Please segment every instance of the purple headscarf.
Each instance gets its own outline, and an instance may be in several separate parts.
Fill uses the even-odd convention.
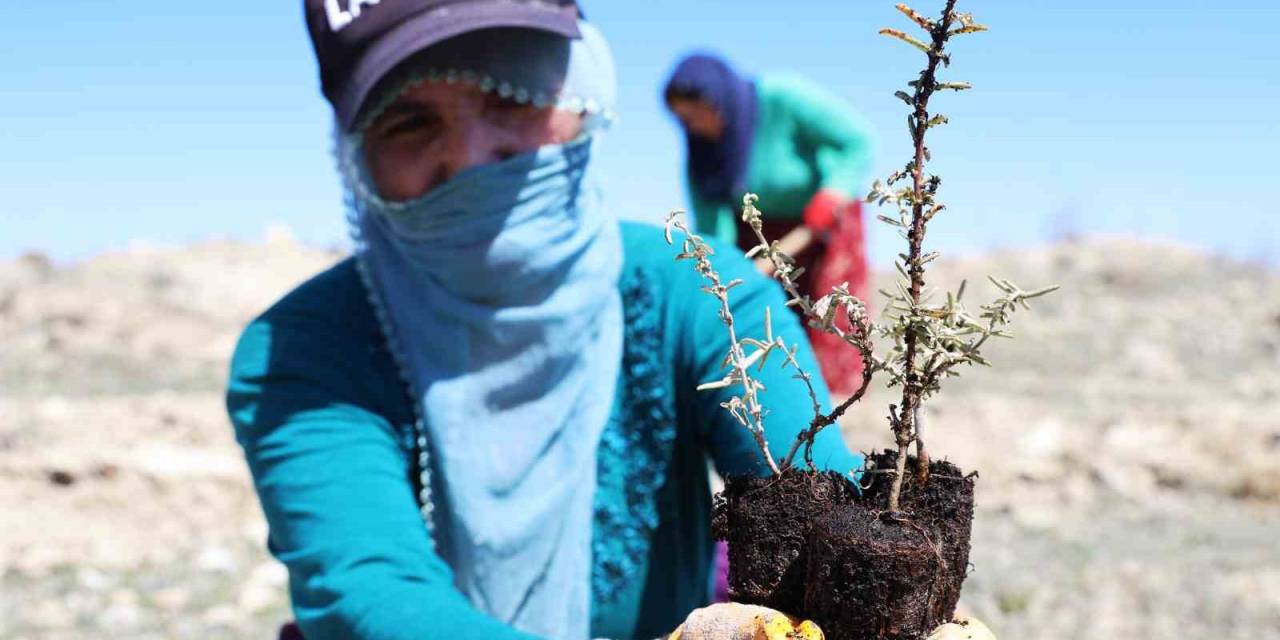
[[[755,130],[758,107],[754,83],[739,75],[725,60],[710,54],[691,54],[681,60],[673,72],[664,91],[666,98],[673,95],[697,98],[715,107],[724,121],[725,127],[721,140],[713,141],[686,133],[688,156],[688,172],[693,188],[701,198],[722,202],[735,202],[745,189],[745,182]]]

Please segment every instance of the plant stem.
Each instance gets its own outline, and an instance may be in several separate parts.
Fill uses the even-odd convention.
[[[798,372],[798,376],[806,386],[814,407],[814,416],[808,428],[799,433],[785,456],[781,460],[783,469],[789,469],[801,446],[805,446],[805,460],[812,466],[811,451],[814,440],[821,430],[835,423],[850,407],[864,396],[869,387],[875,371],[870,324],[863,318],[856,319],[850,316],[850,329],[848,333],[833,323],[826,330],[851,346],[858,349],[863,362],[862,380],[858,389],[829,413],[822,414],[810,377],[791,356],[787,356]],[[801,294],[792,275],[793,266],[782,257],[787,254],[783,247],[794,232],[775,245],[764,236],[761,224],[752,221],[751,225],[759,246],[773,268],[771,276],[781,284],[790,303],[798,306],[805,318],[819,318],[810,299]],[[748,194],[743,201],[744,209],[753,210],[755,195]]]
[[[805,446],[805,460],[811,463],[810,455],[813,443],[816,437],[821,430],[837,422],[839,418],[848,408],[861,399],[869,388],[874,372],[870,364],[864,361],[862,380],[857,390],[829,413],[816,415],[806,430],[798,434],[786,456],[782,458],[783,468],[791,468],[794,458],[802,444]]]
[[[727,329],[730,343],[730,359],[744,389],[743,395],[750,420],[747,427],[752,434],[769,468],[774,475],[780,475],[781,471],[773,458],[764,435],[763,420],[763,410],[758,401],[756,383],[750,376],[748,370],[750,364],[746,362],[746,356],[736,337],[735,323],[728,300],[728,288],[721,283],[719,276],[710,266],[710,261],[704,257],[699,260],[707,262],[705,275],[712,283],[710,290],[721,303],[720,316]]]
[[[780,475],[781,471],[772,456],[764,435],[763,420],[763,413],[753,388],[755,381],[749,375],[743,351],[736,338],[735,325],[729,306],[727,291],[716,276],[714,284],[714,290],[722,305],[721,316],[726,324],[730,340],[733,364],[739,375],[745,390],[744,394],[748,399],[748,407],[754,425],[748,427],[755,439],[758,447],[761,451],[769,468],[774,475]]]
[[[917,458],[917,467],[916,471],[918,484],[922,486],[928,482],[929,476],[930,457],[925,446],[923,434],[924,428],[924,422],[922,417],[921,404],[917,404],[913,415]]]
[[[767,357],[769,351],[779,345],[750,341],[759,349],[748,358],[736,335],[736,325],[728,298],[729,290],[741,283],[741,279],[724,284],[708,257],[714,252],[700,237],[692,233],[679,217],[684,212],[674,211],[668,217],[665,230],[667,243],[672,243],[672,228],[677,229],[686,236],[677,260],[695,259],[695,269],[709,284],[701,289],[717,298],[720,304],[719,317],[726,328],[730,344],[727,360],[732,364],[733,372],[720,381],[699,385],[699,390],[732,386],[735,382],[743,387],[742,395],[722,404],[751,433],[766,463],[774,475],[782,474],[770,451],[765,437],[763,419],[764,412],[757,394],[764,386],[749,375],[749,368],[757,361]],[[765,319],[767,331],[771,336],[769,313],[767,309]]]
[[[908,257],[909,293],[913,315],[919,306],[924,283],[924,266],[921,261],[922,249],[926,226],[925,208],[930,195],[926,190],[925,164],[927,160],[925,134],[929,126],[928,102],[937,85],[936,74],[954,17],[953,11],[956,0],[947,0],[941,19],[935,23],[931,33],[932,42],[927,53],[928,63],[914,88],[913,104],[915,108],[911,132],[915,150],[914,162],[911,168],[913,187],[911,228],[908,232],[909,252]],[[895,513],[900,510],[900,499],[908,447],[915,438],[914,427],[922,392],[922,381],[915,365],[919,335],[913,326],[904,337],[905,352],[904,363],[905,377],[902,400],[894,426],[897,449],[897,472],[894,476],[889,498],[888,511]]]

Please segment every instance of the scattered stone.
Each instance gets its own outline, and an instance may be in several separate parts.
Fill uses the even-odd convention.
[[[112,576],[91,567],[86,567],[79,570],[77,574],[77,579],[80,586],[84,589],[91,591],[102,591],[115,585],[117,581]]]
[[[110,605],[101,613],[98,621],[104,628],[119,631],[138,626],[142,619],[142,612],[139,606],[137,594],[131,591],[116,591],[112,596]]]
[[[201,618],[206,624],[217,626],[230,627],[237,627],[242,625],[246,620],[245,616],[240,609],[235,606],[228,604],[219,604],[205,611]]]
[[[120,469],[118,465],[110,463],[102,463],[94,466],[91,472],[92,476],[99,479],[110,480],[115,478],[120,474]]]
[[[236,557],[230,550],[224,547],[205,547],[195,559],[195,566],[200,570],[213,572],[230,573],[237,571],[239,567]]]
[[[47,479],[53,484],[58,486],[67,487],[74,485],[78,479],[76,475],[72,472],[64,469],[53,469],[46,472]]]
[[[170,613],[176,612],[187,608],[192,600],[191,592],[186,588],[174,586],[158,590],[152,593],[150,597],[151,601],[159,608]]]
[[[250,572],[247,581],[253,584],[260,584],[272,587],[280,587],[286,584],[288,580],[288,572],[284,565],[278,562],[272,561],[259,564]]]
[[[284,591],[280,588],[257,584],[246,584],[241,590],[237,598],[237,607],[247,615],[252,615],[276,606],[284,601]]]
[[[26,614],[27,622],[32,626],[44,630],[56,630],[69,628],[75,624],[75,618],[72,612],[64,605],[54,600],[47,600],[36,603]]]

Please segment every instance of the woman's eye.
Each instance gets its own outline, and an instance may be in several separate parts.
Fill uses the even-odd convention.
[[[388,125],[385,130],[385,134],[390,136],[415,131],[425,126],[425,120],[420,117],[410,117],[401,119]]]
[[[407,114],[390,118],[377,128],[381,138],[393,138],[411,134],[417,134],[428,132],[432,126],[431,120],[423,115],[415,114]]]

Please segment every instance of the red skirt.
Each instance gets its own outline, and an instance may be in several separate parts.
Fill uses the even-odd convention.
[[[869,277],[861,202],[855,201],[837,217],[834,226],[830,231],[819,233],[813,244],[794,258],[798,266],[805,269],[797,283],[801,291],[815,300],[843,283],[848,283],[849,291],[870,306],[868,297]],[[822,375],[834,396],[848,395],[857,389],[861,381],[862,361],[857,351],[835,336],[809,328],[808,334],[820,366]],[[763,219],[762,231],[770,241],[778,240],[803,223],[801,219]],[[756,245],[755,234],[748,225],[738,218],[738,245],[744,252]],[[848,331],[847,320],[840,319],[837,324]]]

